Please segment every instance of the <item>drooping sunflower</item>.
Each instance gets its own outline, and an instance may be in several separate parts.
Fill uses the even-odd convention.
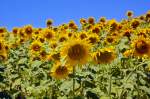
[[[67,44],[64,44],[62,49],[61,50],[61,56],[66,58],[66,62],[72,65],[80,64],[84,64],[87,63],[90,58],[90,53],[91,45],[86,40],[82,40],[78,39],[74,38],[76,39],[69,39],[71,40],[65,43]]]
[[[112,62],[116,57],[115,51],[111,48],[103,48],[105,49],[101,49],[95,52],[94,52],[92,56],[93,56],[93,61],[97,64],[107,64]]]
[[[133,40],[131,45],[134,50],[134,52],[133,52],[135,56],[143,57],[145,55],[150,57],[150,39],[148,38],[144,38],[142,35],[140,38],[139,36],[137,40],[136,38],[134,41]]]
[[[58,79],[65,79],[72,71],[72,70],[71,66],[66,65],[62,65],[60,62],[56,62],[58,63],[54,64],[54,66],[52,67],[50,75],[55,78]]]

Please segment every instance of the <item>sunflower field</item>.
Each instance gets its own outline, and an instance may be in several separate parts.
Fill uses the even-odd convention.
[[[97,22],[92,16],[87,19],[81,18],[79,27],[72,19],[69,23],[65,23],[58,26],[53,26],[53,21],[49,19],[46,22],[46,28],[35,28],[31,25],[26,25],[22,27],[14,27],[10,33],[5,27],[0,27],[0,98],[3,99],[150,99],[150,11],[143,15],[134,17],[132,11],[128,11],[126,14],[128,19],[123,19],[119,22],[114,19],[108,20],[104,17],[101,17]]]

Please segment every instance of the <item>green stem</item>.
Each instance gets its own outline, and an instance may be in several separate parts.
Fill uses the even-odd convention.
[[[112,83],[112,79],[111,68],[112,70],[111,66],[112,65],[109,66],[110,70],[109,83],[109,91],[108,96],[109,94],[109,99],[111,99],[111,91]]]
[[[75,66],[73,66],[73,99],[75,96]]]

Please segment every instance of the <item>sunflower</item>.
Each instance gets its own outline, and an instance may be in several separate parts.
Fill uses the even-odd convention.
[[[66,62],[73,65],[82,64],[83,64],[87,63],[90,57],[90,50],[91,46],[86,40],[74,39],[70,39],[70,41],[69,41],[65,44],[64,44],[62,49],[61,52],[61,56],[66,58]]]
[[[54,40],[50,42],[49,47],[52,49],[56,49],[58,45],[57,43],[58,42]]]
[[[43,50],[38,54],[40,54],[40,58],[43,62],[44,61],[46,60],[48,55],[46,51],[44,50]]]
[[[63,42],[67,41],[68,38],[67,37],[65,34],[61,34],[58,39],[59,42]]]
[[[46,21],[46,23],[47,27],[51,27],[52,23],[53,25],[53,20],[49,19]]]
[[[95,44],[99,42],[100,41],[100,37],[96,34],[90,34],[87,39],[91,44]]]
[[[95,22],[95,18],[93,17],[89,17],[88,19],[88,23],[93,25]]]
[[[32,37],[33,29],[32,25],[25,25],[27,26],[23,26],[25,27],[23,28],[25,33],[26,33],[27,38],[30,39]]]
[[[63,65],[59,62],[55,63],[57,64],[53,64],[55,65],[52,67],[50,75],[55,78],[58,79],[64,79],[72,72],[72,68],[71,67],[67,65]]]
[[[108,25],[110,26],[110,31],[114,31],[118,29],[118,27],[119,23],[114,19],[108,21]]]
[[[49,54],[47,58],[47,60],[60,61],[61,55],[60,57],[60,52],[54,52],[50,54]]]
[[[7,29],[3,27],[0,27],[0,37],[4,37],[7,32]]]
[[[83,25],[87,23],[86,20],[87,19],[81,18],[80,20],[80,24]]]
[[[20,28],[14,27],[12,31],[13,35],[16,36],[17,36],[19,29]]]
[[[132,46],[134,50],[134,54],[135,56],[144,57],[142,56],[146,55],[150,57],[150,39],[146,38],[145,39],[142,35],[142,37],[140,37],[132,42]]]
[[[133,12],[131,11],[127,11],[126,15],[130,18],[131,17],[133,16]]]
[[[95,52],[94,52],[92,56],[93,56],[93,59],[96,64],[106,64],[110,63],[114,60],[116,56],[115,51],[111,48],[103,48],[105,49],[101,49]]]
[[[35,40],[31,43],[30,48],[31,52],[40,52],[42,49],[42,43],[40,42],[41,41]]]
[[[140,24],[139,20],[135,19],[133,21],[132,19],[131,25],[133,29],[134,27],[134,29],[138,27]]]
[[[107,36],[104,41],[104,44],[109,44],[107,45],[111,44],[115,44],[117,40],[117,37],[115,36]]]
[[[106,18],[105,17],[101,17],[99,20],[100,23],[105,23],[106,22]]]
[[[80,31],[82,32],[79,32],[77,36],[82,40],[83,39],[87,38],[88,37],[88,33],[84,31]]]
[[[55,32],[51,29],[46,28],[41,31],[41,35],[45,38],[46,38],[47,41],[52,41],[53,40],[55,36]]]
[[[72,19],[68,24],[69,28],[72,29],[76,29],[74,30],[78,29],[78,28],[74,21]]]
[[[97,33],[95,34],[99,35],[101,27],[98,25],[94,25],[96,26],[93,26],[91,30],[92,30],[92,33]]]
[[[7,60],[8,56],[8,53],[6,51],[2,53],[0,53],[0,61],[4,61]]]

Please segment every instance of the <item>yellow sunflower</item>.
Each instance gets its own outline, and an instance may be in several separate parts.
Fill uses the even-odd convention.
[[[95,52],[94,52],[92,56],[93,56],[93,59],[96,64],[106,64],[110,63],[114,60],[116,56],[115,51],[111,48],[103,48],[105,49],[101,49]]]
[[[64,44],[62,49],[61,52],[61,56],[66,58],[66,62],[72,65],[80,64],[84,64],[87,63],[90,57],[90,51],[91,45],[85,40],[76,39],[72,39],[69,41],[65,43],[67,44]]]
[[[46,61],[48,56],[47,52],[44,50],[42,50],[39,54],[39,56],[42,61]]]
[[[52,41],[53,40],[55,36],[55,33],[52,29],[46,28],[41,31],[41,35],[45,38],[46,38],[47,41]]]
[[[26,33],[27,38],[30,39],[32,37],[33,29],[32,25],[28,25],[24,26],[23,30],[24,28],[24,33]]]
[[[8,56],[8,54],[5,50],[3,53],[0,53],[0,61],[4,61],[7,60]]]
[[[146,38],[145,39],[142,35],[141,37],[137,37],[139,38],[135,40],[131,43],[133,44],[131,45],[134,50],[134,52],[133,52],[135,56],[144,57],[142,56],[146,55],[150,57],[150,39]]]
[[[72,70],[71,66],[66,65],[62,65],[60,62],[56,62],[58,63],[54,64],[54,66],[52,67],[50,75],[55,78],[58,79],[65,79],[72,71]]]
[[[91,44],[95,44],[99,42],[100,41],[100,37],[96,34],[90,34],[87,39]]]
[[[81,39],[81,40],[87,38],[88,37],[88,33],[84,31],[82,31],[78,33],[77,37]]]
[[[40,42],[41,41],[35,40],[31,43],[30,48],[31,52],[40,52],[42,49],[42,43]]]

